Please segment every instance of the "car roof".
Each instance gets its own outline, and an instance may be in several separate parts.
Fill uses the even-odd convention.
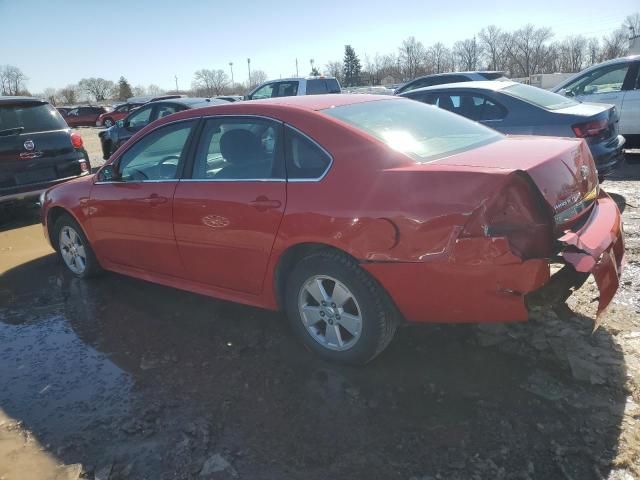
[[[49,103],[39,98],[23,96],[0,96],[0,104],[23,103]]]
[[[404,96],[418,92],[442,90],[461,89],[480,89],[485,90],[498,91],[513,85],[518,84],[518,82],[512,81],[506,81],[502,80],[498,81],[494,80],[486,80],[484,81],[478,81],[460,82],[424,87],[408,91],[409,92],[404,92],[399,96]]]
[[[480,74],[493,74],[497,73],[500,74],[504,74],[504,71],[484,70],[477,70],[475,71],[465,71],[447,72],[430,74],[418,77],[405,83],[405,85],[411,83],[416,80],[438,77],[455,76],[463,75]]]
[[[322,95],[292,96],[271,98],[256,100],[249,102],[237,102],[230,104],[225,102],[228,106],[240,109],[248,105],[257,104],[285,106],[314,111],[353,104],[392,99],[393,97],[389,95],[351,94],[324,94]]]
[[[176,98],[149,102],[144,105],[171,104],[180,104],[188,107],[192,107],[195,105],[201,106],[203,107],[209,104],[213,106],[214,105],[228,104],[229,102],[222,100],[213,98],[197,97],[182,97],[180,98]]]

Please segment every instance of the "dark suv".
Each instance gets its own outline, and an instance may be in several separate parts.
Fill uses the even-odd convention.
[[[72,132],[58,111],[45,101],[29,97],[8,97],[0,96],[0,202],[36,197],[48,187],[72,178],[90,173],[89,158],[80,135]]]

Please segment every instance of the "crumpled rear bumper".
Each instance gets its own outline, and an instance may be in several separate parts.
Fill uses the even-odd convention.
[[[603,313],[609,305],[619,286],[619,280],[622,273],[624,254],[624,246],[623,229],[620,211],[615,202],[602,190],[587,221],[578,229],[565,231],[559,240],[566,248],[561,251],[561,255],[567,263],[572,266],[578,272],[592,274],[600,292],[596,323],[596,328],[599,324]]]

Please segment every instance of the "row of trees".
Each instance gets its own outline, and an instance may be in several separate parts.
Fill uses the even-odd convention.
[[[526,77],[536,73],[576,72],[590,65],[624,55],[628,48],[630,32],[640,33],[640,12],[628,16],[621,27],[600,39],[580,35],[568,37],[562,40],[552,41],[554,36],[551,29],[528,24],[514,31],[506,31],[494,25],[484,28],[469,38],[455,42],[451,48],[440,42],[427,46],[412,36],[404,40],[395,53],[369,55],[365,53],[362,64],[351,45],[346,45],[343,61],[329,61],[325,67],[326,73],[336,77],[346,86],[365,84],[374,85],[400,82],[422,75],[445,72],[485,69],[504,71],[511,77]]]
[[[0,65],[0,94],[3,95],[13,96],[27,94],[26,85],[27,78],[19,68],[11,65]]]
[[[118,82],[94,77],[81,79],[77,84],[72,84],[60,89],[46,88],[41,96],[54,105],[70,105],[87,102],[103,102],[107,100],[125,101],[130,97],[147,95],[154,96],[163,94],[164,92],[159,86],[152,84],[146,87],[140,85],[132,87],[125,77],[121,76]]]
[[[261,70],[252,70],[248,84],[245,85],[233,82],[224,70],[220,69],[202,69],[195,72],[192,84],[192,93],[196,96],[208,97],[227,94],[236,94],[245,92],[264,82],[268,79],[267,74]]]

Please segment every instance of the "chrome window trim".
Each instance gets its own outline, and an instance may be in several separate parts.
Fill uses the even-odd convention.
[[[178,179],[164,179],[162,180],[155,180],[133,181],[98,181],[94,182],[94,185],[109,184],[115,184],[128,185],[132,184],[153,183],[168,183],[181,181]]]
[[[323,173],[318,177],[312,178],[289,178],[287,174],[287,182],[301,183],[318,182],[323,180],[331,169],[332,165],[333,167],[334,160],[333,156],[321,145],[311,137],[290,124],[285,123],[285,127],[290,128],[305,138],[315,145],[323,152],[327,155],[330,161],[328,165],[325,169]],[[286,157],[285,159],[285,168],[286,166]],[[285,150],[285,156],[286,154],[286,148]]]

